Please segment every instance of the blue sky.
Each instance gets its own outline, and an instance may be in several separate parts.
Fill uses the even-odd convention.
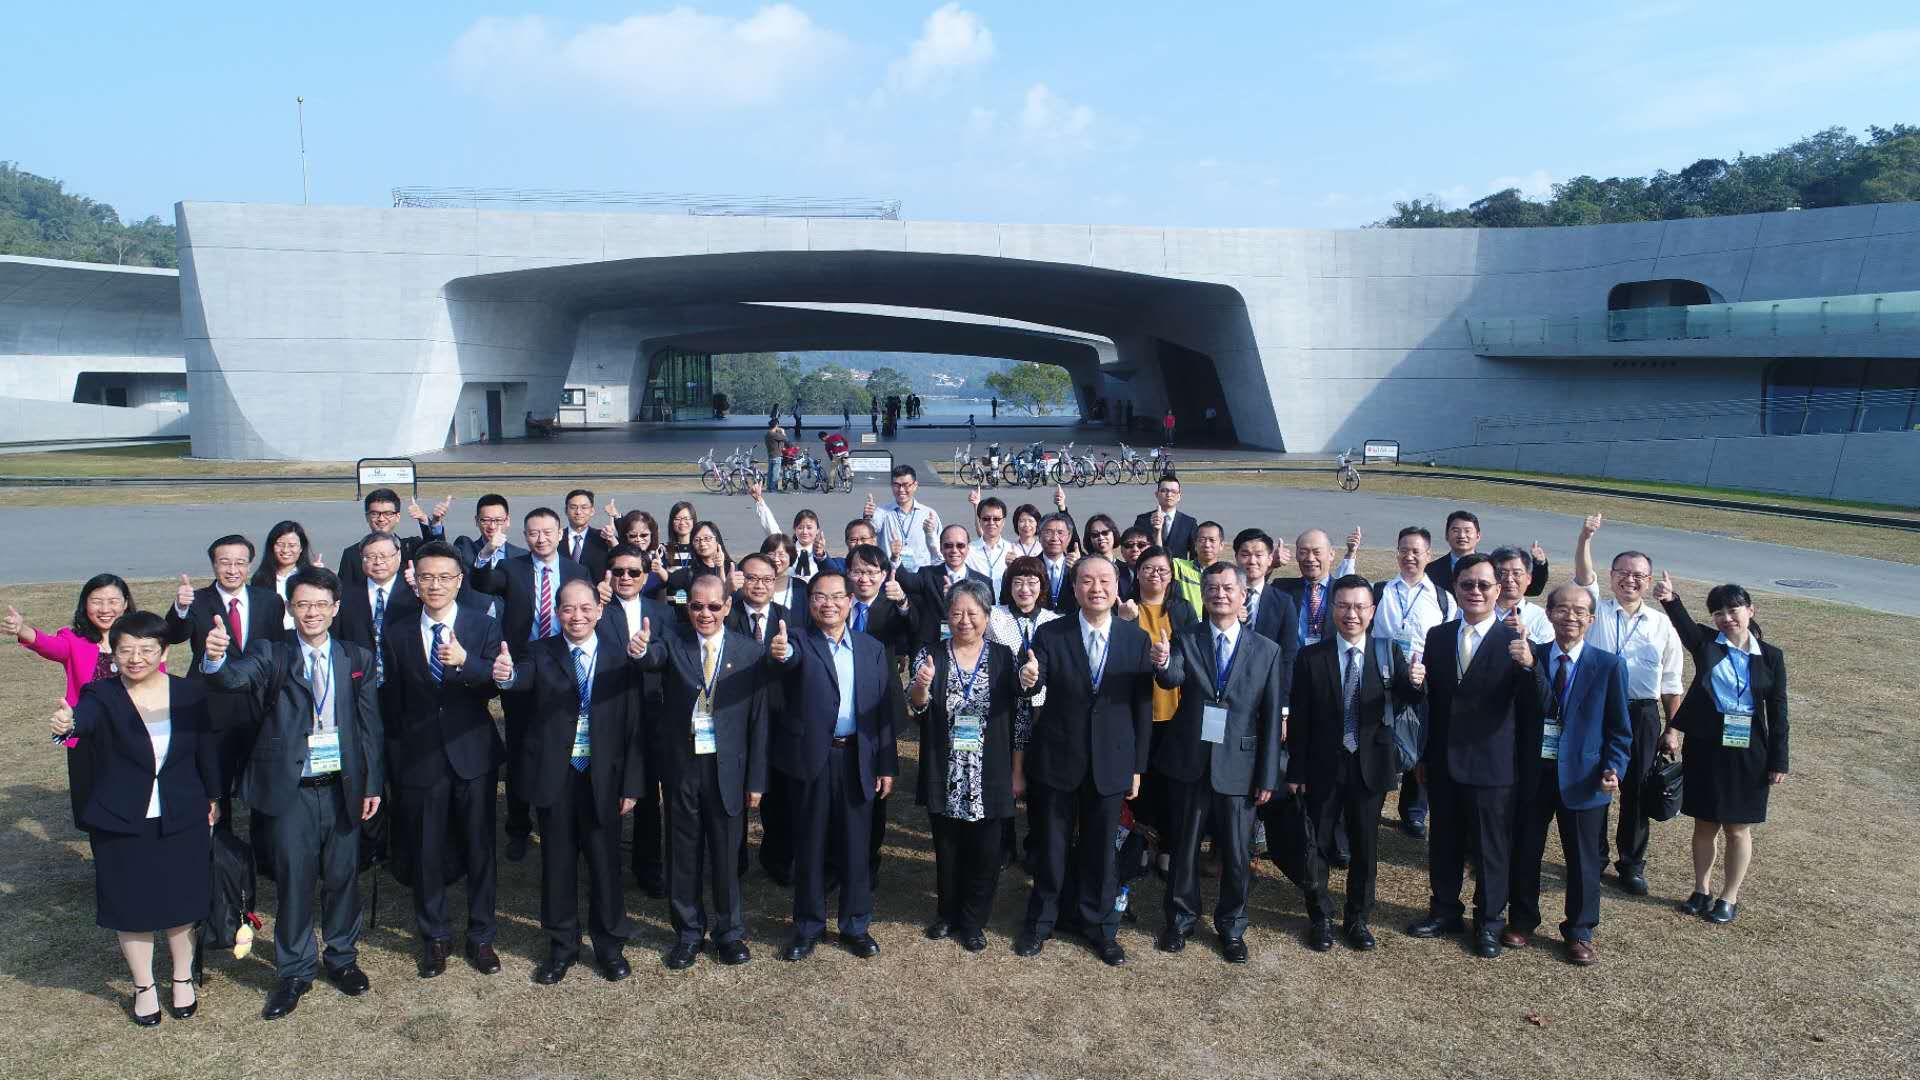
[[[1456,206],[1508,184],[1536,194],[1569,175],[1640,175],[1707,157],[1766,151],[1823,127],[1920,122],[1920,18],[1910,3],[1860,1],[1821,13],[1797,4],[1628,3],[1567,15],[1546,4],[1249,4],[836,2],[656,4],[505,1],[485,12],[429,4],[28,6],[5,16],[7,73],[0,105],[0,156],[117,206],[127,218],[170,213],[176,199],[299,202],[294,96],[304,94],[314,202],[386,205],[394,185],[434,185],[900,198],[911,219],[1306,227],[1360,225],[1387,215],[1393,199],[1435,193]]]

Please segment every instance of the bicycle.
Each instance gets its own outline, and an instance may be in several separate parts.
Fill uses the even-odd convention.
[[[1150,464],[1141,478],[1142,483],[1156,483],[1175,474],[1174,455],[1170,448],[1154,448],[1150,453]]]
[[[727,484],[724,489],[727,494],[745,492],[751,484],[763,482],[762,475],[751,452],[737,447],[728,458],[724,466]],[[770,464],[769,473],[773,472]]]
[[[1360,485],[1360,477],[1351,459],[1352,450],[1349,448],[1338,455],[1336,464],[1339,480],[1339,485],[1343,491],[1350,492],[1356,491]]]
[[[1125,443],[1120,443],[1121,457],[1110,464],[1109,468],[1108,483],[1113,484],[1124,482],[1145,483],[1147,475],[1147,459]]]
[[[1016,454],[1010,456],[1001,471],[1001,480],[1009,486],[1022,485],[1030,488],[1048,480],[1052,464],[1050,455],[1045,454],[1043,442],[1035,442]]]
[[[953,457],[958,482],[963,486],[974,487],[986,486],[991,487],[997,485],[998,475],[987,458],[973,456],[973,447],[970,443],[963,449],[956,447]]]
[[[711,449],[695,463],[699,469],[703,486],[709,493],[730,493],[730,482],[724,469],[715,463],[715,451]]]

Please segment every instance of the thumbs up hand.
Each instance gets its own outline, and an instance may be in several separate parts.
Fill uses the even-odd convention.
[[[1053,494],[1053,501],[1059,511],[1065,512],[1067,503],[1067,497],[1062,485],[1056,484]]]
[[[650,642],[650,618],[643,617],[639,630],[631,635],[628,645],[628,655],[636,659],[645,654]]]
[[[935,664],[930,656],[926,656],[916,668],[913,684],[917,697],[924,697],[931,686],[935,675]]]
[[[611,580],[611,570],[603,573],[602,581],[595,586],[598,594],[600,604],[604,605],[610,603],[614,595]]]
[[[1663,603],[1675,599],[1676,594],[1673,585],[1670,572],[1662,571],[1659,582],[1655,588],[1654,595],[1656,601]]]
[[[1151,646],[1151,660],[1156,669],[1165,670],[1170,662],[1170,633],[1163,629]]]
[[[1516,633],[1509,644],[1509,652],[1512,659],[1522,667],[1530,669],[1534,666],[1534,655],[1532,647],[1520,625],[1517,610],[1507,621],[1508,628]]]
[[[467,658],[466,649],[457,641],[457,636],[449,625],[449,632],[438,648],[439,658],[444,666],[452,668],[462,666]]]
[[[870,492],[866,497],[862,513],[863,517],[870,520],[873,516],[876,510],[876,506],[872,495]]]
[[[1027,659],[1020,669],[1019,676],[1022,690],[1031,690],[1038,681],[1040,672],[1036,653],[1029,651]]]
[[[897,603],[902,603],[906,601],[906,595],[904,590],[897,579],[897,568],[890,571],[884,587],[884,594],[890,599]]]
[[[1119,617],[1128,621],[1138,621],[1138,604],[1131,600],[1122,600],[1115,608],[1115,612]]]
[[[187,575],[181,573],[175,599],[178,609],[184,610],[192,605],[194,589]]]
[[[776,661],[785,662],[790,652],[786,622],[783,618],[777,622],[777,631],[769,643],[769,652]]]
[[[511,656],[509,648],[504,641],[493,665],[492,674],[495,683],[509,683],[514,677],[514,663]]]
[[[923,531],[930,540],[935,537],[935,522],[932,514],[930,514],[923,520]]]
[[[9,604],[4,622],[0,622],[0,634],[18,637],[24,625],[24,621],[18,610]]]
[[[614,499],[609,496],[605,510],[611,522],[617,521],[620,516]]]
[[[435,504],[430,515],[430,524],[438,524],[444,519],[454,502],[454,497],[450,494]]]
[[[1596,513],[1585,518],[1579,534],[1581,540],[1588,540],[1602,528],[1604,523],[1604,514]]]
[[[969,497],[970,506],[977,510],[982,499],[981,492],[979,487],[975,487],[970,490]]]
[[[216,614],[213,619],[213,625],[206,637],[202,655],[206,660],[217,662],[223,660],[230,642],[230,636],[224,624],[224,617]]]
[[[903,538],[895,534],[890,541],[890,558],[896,561],[899,559],[904,549]]]
[[[1423,687],[1426,675],[1426,667],[1421,660],[1415,659],[1408,666],[1408,682],[1417,689]]]
[[[53,714],[50,725],[50,734],[56,738],[63,739],[71,733],[74,725],[72,708],[62,703]]]

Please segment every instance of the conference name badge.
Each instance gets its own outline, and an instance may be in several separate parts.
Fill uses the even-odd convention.
[[[335,773],[341,770],[341,754],[338,731],[332,730],[326,732],[308,734],[308,761],[310,769],[314,774]]]
[[[717,753],[717,744],[713,717],[710,711],[702,711],[697,708],[692,717],[695,755],[703,755]]]
[[[1722,746],[1729,748],[1747,748],[1751,745],[1752,713],[1727,712],[1723,716]]]
[[[949,622],[943,621],[939,625],[940,636],[941,640],[948,640],[952,637]]]
[[[582,714],[577,720],[570,757],[576,758],[585,758],[590,757],[590,724],[586,715]]]
[[[979,719],[974,717],[962,717],[954,719],[951,735],[952,750],[969,753],[979,753],[984,751],[984,740],[983,727]]]
[[[1559,756],[1559,746],[1563,727],[1560,723],[1548,721],[1543,726],[1543,732],[1541,748],[1541,758],[1547,760],[1557,760]]]
[[[688,600],[688,590],[684,589],[680,589],[675,591],[671,599],[672,604],[683,606],[687,604]]]
[[[1410,662],[1416,662],[1424,648],[1424,637],[1418,633],[1415,627],[1408,623],[1403,625],[1395,637],[1395,642]]]
[[[1203,706],[1203,713],[1201,737],[1203,742],[1218,744],[1224,742],[1228,712],[1227,708],[1222,705],[1207,704]]]

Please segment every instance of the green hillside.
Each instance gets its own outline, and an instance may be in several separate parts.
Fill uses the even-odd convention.
[[[114,207],[64,190],[62,182],[21,170],[15,163],[0,161],[0,253],[44,258],[166,268],[177,267],[175,228],[154,215],[134,224],[124,224]]]

